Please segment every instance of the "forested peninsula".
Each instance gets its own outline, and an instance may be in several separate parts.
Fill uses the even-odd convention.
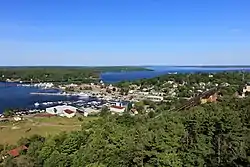
[[[50,82],[81,83],[87,83],[98,80],[99,78],[101,73],[110,72],[136,71],[148,71],[149,69],[142,67],[131,66],[127,66],[93,67],[51,67],[45,66],[47,67],[0,67],[0,81],[5,81],[7,80],[12,81],[35,82]]]

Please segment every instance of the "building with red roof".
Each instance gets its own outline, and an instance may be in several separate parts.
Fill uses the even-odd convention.
[[[28,150],[28,149],[25,145],[21,145],[23,146],[20,146],[16,148],[9,151],[8,152],[9,155],[15,157],[19,156],[22,150],[23,151]]]
[[[111,108],[120,109],[124,109],[126,107],[118,106],[111,106]]]
[[[75,113],[75,112],[69,109],[67,109],[63,111],[66,113],[69,114]]]
[[[121,113],[125,112],[126,108],[121,106],[111,106],[110,109],[111,112],[116,113]]]
[[[58,116],[66,117],[71,118],[75,116],[77,112],[77,110],[78,108],[72,106],[66,105],[60,105],[58,106],[57,106],[46,108],[46,112],[50,114],[54,114]]]
[[[71,110],[69,109],[65,109],[64,112],[64,116],[69,117],[67,118],[71,118],[75,116],[76,115],[76,111]]]

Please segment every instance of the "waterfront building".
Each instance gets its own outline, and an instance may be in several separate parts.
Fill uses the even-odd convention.
[[[119,113],[117,114],[124,113],[126,109],[127,108],[120,106],[111,106],[110,109],[111,112],[114,113]]]
[[[156,102],[159,102],[164,100],[164,97],[160,96],[146,96],[146,99]]]
[[[59,116],[71,118],[75,116],[78,109],[75,107],[67,105],[61,105],[57,106],[46,108],[46,112],[50,114],[57,115]]]

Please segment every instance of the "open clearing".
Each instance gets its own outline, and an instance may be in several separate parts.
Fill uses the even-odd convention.
[[[25,120],[18,122],[14,122],[0,123],[0,144],[15,144],[20,138],[24,137],[28,137],[33,135],[36,134],[43,136],[54,135],[64,131],[70,131],[79,130],[81,129],[81,125],[90,121],[97,119],[97,117],[89,117],[83,118],[83,121],[79,121],[78,118],[72,118],[56,117],[53,117],[49,118],[26,118]]]

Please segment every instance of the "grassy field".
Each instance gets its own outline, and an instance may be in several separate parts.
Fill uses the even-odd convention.
[[[56,117],[52,117],[50,118],[29,118],[19,122],[14,122],[0,123],[0,144],[14,144],[22,137],[28,137],[35,134],[38,134],[46,137],[48,135],[54,135],[64,131],[68,131],[79,130],[81,127],[81,125],[90,121],[97,119],[97,117],[91,117],[83,118],[82,122],[80,121],[76,118],[70,118]]]

